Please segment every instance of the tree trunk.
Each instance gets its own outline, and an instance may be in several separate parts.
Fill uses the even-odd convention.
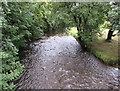
[[[110,29],[107,36],[107,40],[106,38],[107,41],[111,41],[112,37],[112,35],[114,31],[111,30],[113,29]]]

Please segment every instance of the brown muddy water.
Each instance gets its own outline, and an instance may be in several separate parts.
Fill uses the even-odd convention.
[[[120,78],[120,74],[117,73],[120,72],[120,70],[117,68],[111,67],[104,64],[101,61],[91,54],[87,52],[83,51],[80,45],[73,36],[67,36],[55,35],[57,36],[53,36],[36,41],[29,44],[30,50],[24,50],[24,52],[20,54],[23,56],[26,56],[20,61],[24,64],[25,68],[23,72],[19,78],[17,79],[16,86],[15,90],[22,89],[118,89],[119,85],[119,81],[118,78]],[[26,55],[23,54],[26,52]]]

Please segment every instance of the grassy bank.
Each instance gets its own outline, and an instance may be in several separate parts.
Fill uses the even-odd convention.
[[[105,41],[107,36],[108,30],[109,29],[104,29],[102,33],[102,36],[90,43],[90,49],[93,54],[97,57],[103,60],[105,63],[110,65],[119,67],[118,64],[118,45],[119,47],[118,42],[118,36],[113,37],[111,42],[107,42]]]
[[[103,60],[104,63],[110,65],[117,67],[119,67],[120,69],[120,65],[118,65],[118,45],[119,47],[118,42],[118,36],[116,36],[112,37],[112,41],[110,42],[105,41],[107,36],[108,30],[109,29],[103,29],[102,36],[90,43],[88,46],[91,53],[94,54],[94,55],[102,60]],[[72,36],[77,37],[77,31],[75,27],[73,28],[71,28],[68,32],[69,35],[74,35]]]

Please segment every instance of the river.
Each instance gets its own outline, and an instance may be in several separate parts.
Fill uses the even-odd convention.
[[[81,46],[80,45],[73,36],[66,36],[60,35],[57,35],[53,36],[41,39],[31,43],[29,45],[30,50],[24,50],[24,52],[20,54],[23,56],[26,56],[20,61],[24,64],[25,68],[21,75],[20,76],[17,80],[16,85],[16,90],[21,89],[118,89],[119,83],[118,79],[120,76],[120,74],[118,74],[120,71],[119,69],[114,67],[108,66],[102,63],[100,60],[90,53],[82,50]]]

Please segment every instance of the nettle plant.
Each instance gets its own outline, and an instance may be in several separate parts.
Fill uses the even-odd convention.
[[[22,71],[23,67],[18,60],[19,60],[19,57],[17,56],[18,54],[18,49],[14,44],[12,39],[10,35],[6,35],[8,34],[7,31],[9,31],[9,34],[14,34],[16,27],[13,26],[8,24],[7,18],[6,20],[5,17],[6,16],[4,10],[5,9],[3,5],[5,5],[6,8],[6,4],[2,4],[2,8],[3,12],[1,18],[2,24],[1,29],[2,27],[2,37],[1,46],[2,50],[0,56],[2,63],[2,72],[0,73],[2,77],[1,86],[2,84],[2,89],[11,89],[15,86],[12,81],[14,79],[19,76],[20,72]]]
[[[19,2],[9,2],[7,3],[2,3],[2,7],[1,8],[3,13],[1,17],[2,24],[1,29],[2,27],[2,40],[1,44],[2,48],[2,53],[1,51],[0,57],[2,60],[2,73],[1,71],[2,79],[2,89],[11,89],[15,86],[13,82],[13,80],[19,76],[22,71],[22,69],[25,67],[20,63],[18,54],[19,48],[25,45],[25,43],[31,41],[33,37],[38,36],[38,37],[42,36],[42,30],[39,30],[39,23],[38,23],[34,13],[32,14],[30,13],[34,12],[32,10],[33,7],[31,6],[35,4],[33,3]]]

